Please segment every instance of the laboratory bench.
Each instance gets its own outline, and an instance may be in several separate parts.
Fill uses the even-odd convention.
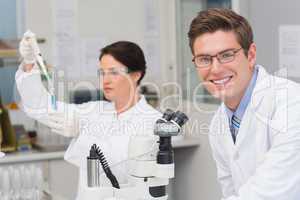
[[[36,168],[40,168],[42,172],[42,176],[44,184],[43,190],[45,194],[43,200],[49,199],[54,200],[71,200],[75,199],[75,194],[77,189],[78,173],[78,169],[74,166],[66,162],[63,158],[65,152],[63,151],[43,152],[35,150],[26,152],[8,153],[4,157],[0,159],[0,167],[9,171],[9,169],[31,168],[33,166]]]
[[[65,151],[56,151],[46,152],[35,150],[31,150],[33,151],[24,152],[10,153],[6,154],[5,158],[0,159],[0,165],[3,164],[13,164],[20,163],[33,162],[37,162],[55,160],[59,160],[63,159]],[[172,141],[173,148],[176,149],[181,148],[196,147],[200,145],[199,141],[197,139],[191,138],[187,138],[189,139],[178,140]]]
[[[64,153],[64,151],[45,152],[42,152],[35,150],[31,151],[25,152],[12,153],[6,154],[4,158],[0,159],[0,165],[3,164],[10,164],[23,163],[30,162],[47,161],[52,160],[63,159]]]
[[[63,159],[65,151],[59,151],[43,152],[34,150],[29,152],[13,153],[6,154],[5,157],[0,159],[0,167],[6,166],[27,165],[36,165],[41,167],[43,172],[44,180],[47,184],[48,192],[53,195],[52,200],[70,200],[75,199],[77,189],[78,175],[78,168],[71,164],[70,164]],[[201,145],[197,138],[191,138],[189,139],[176,140],[172,141],[175,153],[175,158],[177,152],[181,152],[185,149],[195,148]],[[172,183],[169,190],[172,191]],[[180,172],[176,171],[176,173],[183,173],[185,172]],[[178,169],[181,168],[177,165]],[[178,165],[182,165],[179,162]]]

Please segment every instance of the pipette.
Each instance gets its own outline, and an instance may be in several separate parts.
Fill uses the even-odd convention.
[[[24,36],[28,42],[30,42],[34,51],[37,62],[46,78],[48,85],[48,89],[51,96],[51,105],[54,110],[58,109],[57,108],[57,104],[55,94],[54,83],[48,72],[43,59],[34,33],[29,30],[25,33],[24,32]]]

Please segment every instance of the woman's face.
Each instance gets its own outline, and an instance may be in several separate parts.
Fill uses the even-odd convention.
[[[116,101],[120,101],[123,99],[128,99],[134,95],[137,87],[137,81],[139,77],[140,72],[128,73],[127,67],[118,61],[112,56],[108,54],[106,54],[101,58],[100,62],[99,71],[101,88],[102,88],[106,99],[107,99],[114,102]]]

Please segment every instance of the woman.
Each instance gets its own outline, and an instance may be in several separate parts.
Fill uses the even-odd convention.
[[[162,115],[149,105],[143,96],[139,94],[138,87],[146,72],[146,64],[143,52],[137,44],[126,41],[117,42],[107,46],[102,49],[99,59],[99,72],[101,85],[105,96],[110,102],[100,101],[90,102],[80,105],[68,104],[61,102],[57,102],[58,106],[58,111],[52,112],[48,112],[49,102],[49,95],[42,85],[39,69],[35,63],[34,52],[31,44],[26,40],[22,40],[20,44],[20,53],[24,60],[16,74],[16,79],[17,85],[22,101],[24,110],[28,115],[49,126],[53,131],[65,136],[74,137],[65,154],[65,159],[74,164],[80,168],[80,178],[77,199],[84,199],[84,195],[87,185],[87,181],[86,158],[89,154],[90,147],[95,143],[100,147],[108,161],[113,172],[121,183],[126,183],[127,170],[128,148],[130,137],[137,136],[153,137],[153,128],[155,121]],[[104,175],[101,179],[101,185],[110,184]]]

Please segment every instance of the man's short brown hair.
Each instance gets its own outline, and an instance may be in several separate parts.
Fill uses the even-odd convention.
[[[219,8],[212,8],[207,10],[199,12],[197,16],[193,20],[190,25],[190,29],[188,33],[189,43],[192,53],[194,53],[193,48],[194,43],[197,37],[205,33],[213,33],[219,30],[226,31],[233,31],[235,34],[238,42],[244,50],[246,56],[251,44],[253,43],[253,34],[251,26],[245,18],[239,15],[233,11],[229,9]]]

